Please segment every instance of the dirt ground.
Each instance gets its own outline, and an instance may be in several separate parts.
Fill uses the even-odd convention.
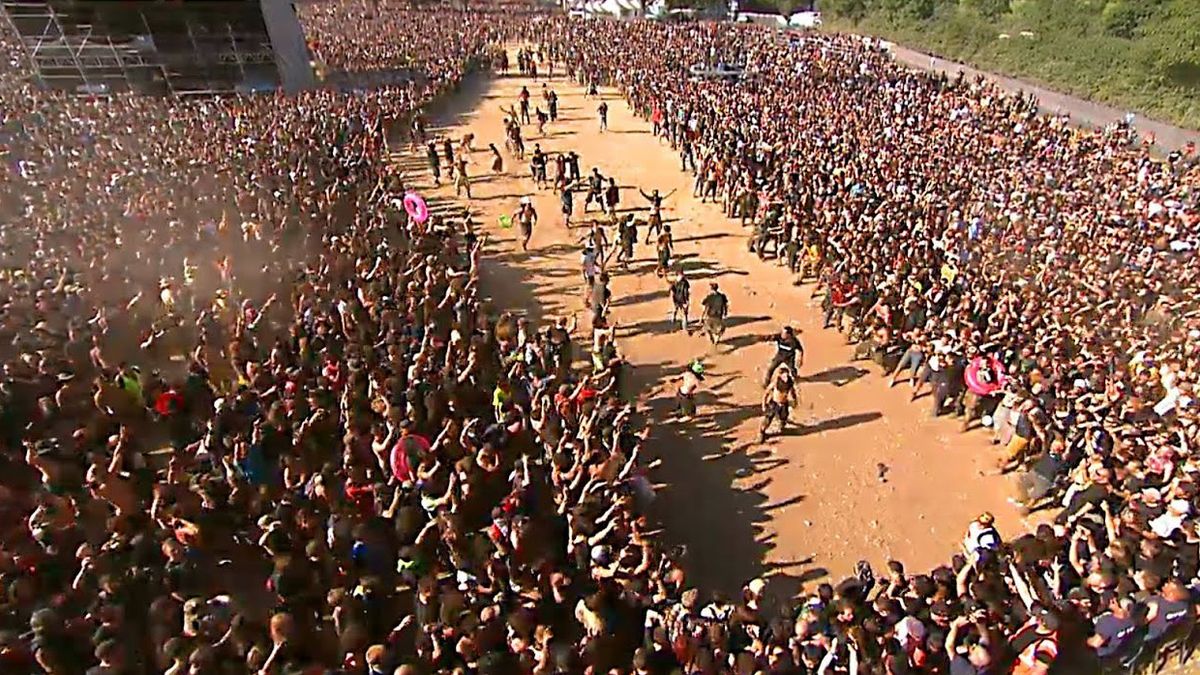
[[[621,184],[621,207],[644,212],[647,205],[635,188],[677,191],[666,203],[666,216],[675,236],[677,262],[692,279],[692,315],[714,280],[730,298],[730,322],[723,344],[714,349],[705,337],[672,330],[666,282],[655,275],[652,246],[637,246],[637,260],[628,271],[609,265],[619,349],[633,366],[633,379],[654,429],[650,445],[654,479],[660,486],[656,507],[668,542],[685,545],[692,580],[704,588],[734,591],[752,577],[767,576],[773,592],[793,594],[801,584],[840,579],[862,558],[878,567],[893,557],[922,572],[947,561],[960,543],[967,523],[985,509],[994,512],[1004,533],[1023,529],[1018,513],[1005,500],[1012,492],[1008,479],[987,475],[998,453],[980,430],[960,435],[957,421],[929,418],[929,396],[912,403],[907,385],[889,389],[874,364],[851,361],[852,349],[836,331],[822,329],[819,305],[810,285],[798,288],[787,271],[746,251],[746,230],[716,207],[692,197],[692,176],[681,171],[678,156],[651,134],[649,123],[635,117],[615,91],[601,92],[610,105],[608,132],[599,132],[596,99],[586,99],[582,88],[560,76],[548,82],[560,97],[560,119],[538,138],[536,124],[524,127],[529,152],[537,142],[545,151],[577,151],[584,175],[594,166]],[[514,107],[522,85],[528,86],[535,106],[541,102],[542,81],[510,76],[475,80],[435,119],[435,132],[455,139],[474,133],[472,200],[456,200],[449,184],[434,189],[423,152],[396,151],[395,159],[438,212],[467,206],[489,237],[484,287],[498,307],[523,309],[533,318],[579,315],[578,342],[589,341],[579,258],[586,227],[564,228],[556,194],[535,188],[526,163],[505,154],[505,174],[491,175],[488,142],[504,148],[501,106]],[[764,368],[775,350],[766,340],[787,322],[799,329],[807,354],[801,373],[801,404],[792,416],[804,425],[761,445],[757,441]],[[673,419],[673,381],[692,358],[704,362],[707,376],[697,418],[686,424]],[[527,253],[520,250],[516,229],[500,228],[498,216],[515,212],[519,198],[532,194],[540,219]],[[576,194],[576,218],[582,221],[583,194]]]

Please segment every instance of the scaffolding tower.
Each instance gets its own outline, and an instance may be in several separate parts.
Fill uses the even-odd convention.
[[[21,41],[34,77],[41,86],[84,94],[100,95],[131,91],[140,93],[178,95],[273,90],[282,84],[279,59],[288,61],[289,89],[304,88],[304,69],[308,69],[307,54],[279,54],[272,44],[271,35],[299,29],[293,10],[290,16],[297,26],[272,27],[264,17],[265,2],[257,0],[204,0],[164,2],[160,0],[0,0],[4,18]],[[288,14],[275,11],[271,20],[287,22]],[[298,83],[295,60],[302,60]],[[294,41],[287,41],[289,49],[295,50]]]

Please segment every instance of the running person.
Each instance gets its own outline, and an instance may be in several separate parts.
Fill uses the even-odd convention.
[[[665,195],[661,195],[658,189],[653,189],[651,193],[647,194],[639,189],[639,193],[650,202],[650,206],[651,210],[648,221],[647,237],[645,243],[649,244],[652,237],[656,235],[663,227],[662,216],[662,207],[663,201],[675,193],[675,189]]]
[[[592,313],[592,326],[595,327],[604,324],[611,299],[611,292],[608,287],[609,277],[606,272],[601,271],[592,281],[588,296],[588,306]]]
[[[579,187],[578,183],[573,182],[569,182],[561,188],[560,194],[561,210],[564,217],[564,223],[567,227],[571,227],[571,217],[573,214],[573,196],[575,191]]]
[[[546,187],[547,181],[547,165],[548,159],[541,149],[539,144],[535,143],[534,150],[531,156],[530,165],[531,176],[539,189]]]
[[[427,146],[426,156],[435,186],[440,184],[440,158],[435,141],[430,141]]]
[[[589,292],[594,283],[600,267],[596,250],[591,246],[586,246],[581,254],[581,269],[585,287]]]
[[[713,281],[710,285],[710,293],[702,300],[703,314],[703,329],[714,346],[718,344],[725,330],[725,319],[728,313],[729,306],[727,296],[720,291],[717,283]]]
[[[460,156],[455,164],[456,168],[454,180],[455,184],[456,196],[460,196],[464,191],[468,199],[472,198],[470,186],[470,180],[467,171],[467,156]]]
[[[666,275],[670,265],[673,248],[673,240],[670,225],[665,225],[661,234],[658,237],[656,242],[658,263],[656,269],[656,273],[660,278]]]
[[[764,414],[764,419],[760,429],[760,443],[767,440],[769,427],[775,420],[779,420],[779,429],[781,434],[785,431],[790,415],[791,407],[799,404],[797,387],[791,369],[785,366],[776,370],[764,394],[762,403]]]
[[[634,249],[637,239],[637,234],[636,223],[632,214],[628,214],[618,225],[618,240],[619,248],[617,256],[617,261],[622,263],[627,268],[634,255]]]
[[[608,256],[609,244],[608,235],[599,221],[593,221],[590,226],[588,232],[580,239],[580,243],[587,247],[594,249],[597,253],[599,263],[602,267]]]
[[[769,384],[774,373],[782,365],[787,365],[791,371],[796,372],[803,364],[804,348],[801,342],[795,335],[792,326],[785,326],[773,340],[776,347],[776,352],[769,365],[764,380],[764,385]]]
[[[682,316],[681,325],[685,333],[689,331],[688,322],[689,316],[690,285],[684,272],[680,271],[675,279],[670,285],[670,294],[673,306],[670,318],[671,325],[674,326],[676,319]]]
[[[614,178],[609,177],[607,186],[604,192],[604,207],[610,216],[615,217],[618,204],[620,200],[620,190]]]
[[[503,157],[494,143],[489,143],[489,149],[492,153],[493,156],[491,168],[494,173],[503,173]]]
[[[532,236],[534,226],[537,222],[538,216],[529,197],[524,197],[521,201],[518,211],[514,214],[513,219],[518,223],[522,238],[522,251],[527,250],[529,242]]]
[[[588,190],[585,198],[584,213],[587,213],[590,206],[594,201],[600,205],[602,212],[604,208],[603,201],[604,178],[597,167],[593,167],[593,171],[587,180],[587,184]]]
[[[696,414],[696,408],[695,395],[704,377],[704,368],[698,359],[691,362],[681,375],[677,392],[678,410],[681,420],[687,420]]]
[[[528,124],[531,122],[530,115],[530,94],[527,87],[523,86],[519,96],[520,124]]]

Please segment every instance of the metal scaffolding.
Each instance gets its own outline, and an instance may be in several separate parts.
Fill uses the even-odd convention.
[[[3,17],[21,40],[33,75],[41,86],[80,93],[105,94],[127,91],[169,94],[212,93],[275,88],[279,84],[281,55],[274,49],[260,1],[162,3],[153,1],[110,3],[87,0],[0,0]]]
[[[98,33],[90,23],[68,25],[52,3],[24,0],[3,0],[2,4],[6,21],[20,37],[34,75],[43,86],[96,94],[127,90],[132,81],[163,79],[160,66],[134,44],[115,43],[109,35]]]

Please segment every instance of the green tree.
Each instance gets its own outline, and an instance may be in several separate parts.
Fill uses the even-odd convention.
[[[808,0],[769,0],[769,4],[779,10],[785,16],[789,17],[793,14],[809,6]]]
[[[959,5],[981,16],[991,20],[994,20],[1010,11],[1010,4],[1009,0],[960,0]]]
[[[1200,87],[1200,4],[1192,0],[1173,0],[1162,6],[1162,10],[1155,15],[1153,20],[1146,23],[1142,30],[1143,39],[1150,41],[1158,50],[1160,72],[1175,84],[1191,88]]]
[[[1145,9],[1125,0],[1111,0],[1105,4],[1101,14],[1101,19],[1105,34],[1125,39],[1132,39],[1135,34],[1145,15]]]
[[[823,11],[828,11],[836,17],[849,19],[856,24],[866,17],[869,9],[867,0],[824,0],[819,4],[819,8]]]

